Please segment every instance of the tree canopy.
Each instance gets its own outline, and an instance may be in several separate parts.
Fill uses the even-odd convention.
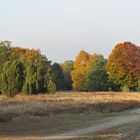
[[[82,50],[78,55],[76,58],[75,62],[74,63],[74,68],[72,72],[73,88],[75,90],[80,90],[78,91],[85,90],[85,85],[87,78],[88,74],[91,70],[93,61],[96,59],[97,55],[98,54],[94,54],[92,55],[87,52]]]
[[[21,92],[25,94],[31,95],[36,94],[54,93],[57,91],[69,90],[86,91],[106,91],[110,90],[117,91],[140,91],[140,47],[135,45],[130,42],[126,42],[117,44],[112,51],[107,60],[102,55],[96,54],[90,54],[83,50],[80,51],[75,60],[76,61],[69,60],[63,61],[65,62],[60,64],[58,63],[53,63],[48,60],[46,56],[42,54],[40,50],[17,47],[13,47],[11,41],[2,41],[0,44],[0,93],[4,94],[8,96],[13,96]]]
[[[71,73],[73,69],[74,61],[70,60],[69,61],[65,61],[62,65],[61,63],[61,66],[63,70],[65,82],[65,86],[66,90],[72,90],[72,80]]]
[[[23,76],[23,65],[18,61],[8,61],[4,64],[1,76],[1,81],[0,81],[2,85],[2,92],[8,96],[10,97],[15,95],[19,92],[21,91],[23,84],[24,79]]]
[[[65,90],[65,82],[63,70],[61,66],[57,63],[54,63],[52,66],[52,70],[54,74],[55,84],[56,82],[56,87],[58,91],[63,90]]]
[[[125,42],[123,43],[117,44],[110,55],[107,63],[106,68],[108,72],[110,81],[117,86],[120,86],[121,89],[125,88],[126,89],[131,91],[135,91],[138,90],[138,82],[140,78],[140,47],[137,46],[129,42]]]
[[[86,84],[86,90],[89,91],[107,91],[109,90],[108,81],[108,76],[106,71],[105,66],[107,62],[106,58],[105,60],[104,57],[101,55],[99,55],[94,62],[93,62],[91,71],[89,72]]]

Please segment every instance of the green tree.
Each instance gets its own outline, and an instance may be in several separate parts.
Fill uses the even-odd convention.
[[[3,65],[6,61],[10,60],[11,44],[11,42],[9,41],[1,41],[0,44],[0,73],[3,67]]]
[[[48,70],[47,77],[47,82],[48,80],[47,86],[47,90],[49,94],[51,93],[55,93],[56,91],[56,87],[54,74],[51,68]]]
[[[46,69],[43,65],[39,67],[37,67],[36,78],[36,89],[37,93],[43,93],[47,92],[47,70],[48,72],[47,67]]]
[[[108,77],[107,73],[105,69],[105,66],[107,62],[102,55],[99,55],[94,62],[93,62],[91,71],[89,72],[86,84],[86,90],[89,91],[107,91],[109,90],[108,81]]]
[[[58,63],[54,63],[52,66],[52,70],[54,74],[55,81],[57,90],[59,91],[60,90],[65,90],[65,82],[63,70],[59,64]]]
[[[11,60],[9,59],[10,57],[11,43],[10,41],[1,41],[0,44],[0,74],[1,76],[2,72],[3,66],[6,61]],[[0,83],[0,93],[2,89],[1,90],[2,86],[2,83]],[[0,76],[0,80],[2,77]]]
[[[25,81],[23,90],[26,94],[30,94],[30,95],[34,94],[43,93],[47,92],[47,73],[50,66],[50,63],[45,56],[41,54],[39,50],[27,50],[25,54],[20,58],[20,61],[24,64],[25,72],[24,70],[25,76]]]
[[[68,60],[70,61],[66,61],[62,64],[61,65],[63,70],[65,82],[65,86],[66,90],[72,90],[72,80],[71,73],[73,69],[74,65],[73,67],[74,63],[74,61]]]
[[[31,64],[27,66],[26,67],[26,75],[25,82],[23,87],[23,91],[27,94],[29,95],[36,94],[36,80],[35,67]]]
[[[1,77],[2,89],[2,93],[10,97],[14,96],[15,95],[19,92],[21,91],[23,84],[24,79],[23,74],[23,65],[18,61],[8,61],[4,63],[3,70],[1,75],[2,79]]]

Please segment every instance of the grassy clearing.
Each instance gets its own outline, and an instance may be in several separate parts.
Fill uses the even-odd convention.
[[[7,139],[5,138],[15,139],[15,137],[27,137],[25,136],[35,137],[48,135],[59,133],[78,128],[86,127],[95,124],[93,123],[101,122],[102,118],[110,116],[110,111],[112,115],[119,114],[117,112],[132,108],[140,107],[140,94],[138,93],[84,93],[80,93],[59,93],[52,95],[45,95],[27,96],[19,95],[13,98],[9,98],[4,96],[0,96],[0,139]],[[94,138],[90,134],[89,139]],[[116,137],[119,135],[117,134],[113,136]]]
[[[27,96],[19,95],[13,98],[9,98],[4,96],[0,96],[0,122],[5,122],[11,120],[16,117],[29,116],[51,116],[61,114],[67,114],[71,113],[76,114],[83,113],[104,112],[116,112],[140,106],[140,94],[138,93],[130,93],[132,94],[126,93],[68,93],[70,94],[64,93],[57,93],[59,94],[51,95],[45,95]]]

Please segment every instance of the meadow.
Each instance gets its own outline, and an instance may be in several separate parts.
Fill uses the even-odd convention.
[[[138,93],[125,93],[117,92],[119,93],[107,92],[109,93],[105,92],[100,93],[96,92],[95,93],[75,92],[60,92],[56,94],[47,95],[49,94],[44,95],[40,94],[40,95],[29,96],[23,95],[18,95],[15,97],[11,98],[1,95],[0,98],[0,122],[8,121],[11,120],[16,117],[27,116],[50,116],[69,113],[82,113],[103,112],[117,112],[132,108],[139,107],[140,105],[140,94]]]
[[[119,93],[111,92],[93,92],[89,93],[83,92],[59,92],[56,94],[44,95],[42,94],[30,96],[20,94],[12,98],[7,97],[3,95],[0,96],[0,139],[14,139],[18,137],[26,137],[34,139],[40,136],[51,135],[71,130],[78,128],[82,128],[101,121],[104,118],[108,116],[114,116],[118,113],[122,112],[126,110],[138,108],[140,107],[140,93],[125,93],[117,92]]]

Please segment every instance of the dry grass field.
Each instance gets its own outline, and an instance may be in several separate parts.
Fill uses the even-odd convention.
[[[115,115],[116,112],[120,112],[129,109],[136,108],[140,107],[140,93],[116,93],[110,92],[106,93],[97,93],[71,92],[65,93],[63,92],[51,95],[39,95],[31,96],[19,95],[13,98],[9,98],[5,96],[1,95],[0,98],[0,139],[8,138],[23,136],[31,136],[35,134],[37,135],[56,134],[56,133],[63,132],[76,128],[87,126],[91,124],[91,121],[95,120],[96,122],[107,116],[111,114]]]
[[[50,116],[58,114],[71,113],[80,113],[101,112],[116,112],[140,106],[140,94],[138,93],[57,93],[59,94],[49,95],[39,95],[31,96],[19,95],[13,98],[9,98],[4,96],[0,96],[0,122],[10,120],[14,117],[27,115],[40,116]]]

